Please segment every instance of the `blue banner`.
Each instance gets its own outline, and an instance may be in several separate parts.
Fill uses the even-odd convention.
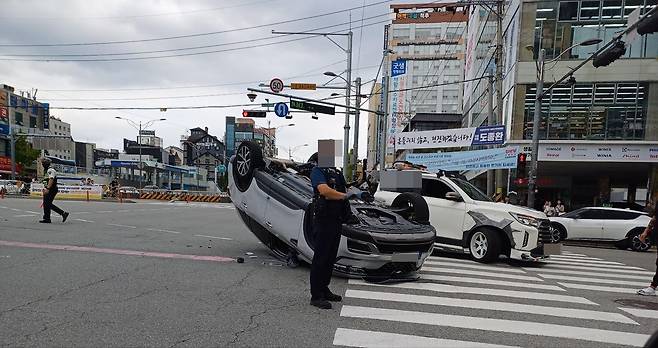
[[[400,59],[397,60],[392,62],[391,63],[391,77],[395,77],[400,75],[404,75],[406,72],[406,60]]]
[[[496,125],[494,126],[482,126],[476,128],[473,140],[471,145],[499,145],[505,143],[505,126],[501,125]]]
[[[9,133],[9,125],[7,124],[0,123],[0,134],[3,134],[8,135]]]
[[[406,160],[415,164],[425,166],[429,172],[438,172],[439,170],[452,171],[480,170],[495,169],[509,169],[516,168],[517,164],[518,147],[507,147],[501,148],[470,151],[407,154]]]

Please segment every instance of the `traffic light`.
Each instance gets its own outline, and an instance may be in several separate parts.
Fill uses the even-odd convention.
[[[266,111],[252,110],[243,110],[242,116],[244,117],[255,118],[265,118],[266,116]]]
[[[646,17],[640,21],[637,25],[637,33],[640,35],[644,35],[653,33],[658,32],[658,14],[656,12],[650,16]]]
[[[517,159],[516,178],[519,179],[524,178],[526,175],[526,170],[527,154],[525,153],[520,153],[517,155]]]
[[[623,41],[619,40],[610,47],[596,56],[593,60],[593,66],[596,68],[603,66],[607,66],[622,56],[626,53],[626,47]]]

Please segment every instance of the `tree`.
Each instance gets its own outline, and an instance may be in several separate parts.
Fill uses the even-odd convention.
[[[16,163],[23,165],[23,171],[25,171],[25,168],[32,165],[37,160],[40,155],[40,151],[33,148],[31,144],[27,140],[25,136],[17,136],[15,139],[15,146],[16,156],[15,154]]]

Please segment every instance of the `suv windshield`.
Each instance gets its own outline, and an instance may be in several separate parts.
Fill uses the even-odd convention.
[[[452,181],[472,199],[479,201],[487,201],[491,202],[492,200],[485,194],[476,187],[467,181],[457,178],[452,178]]]

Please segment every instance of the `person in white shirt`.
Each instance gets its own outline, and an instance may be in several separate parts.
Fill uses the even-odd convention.
[[[51,209],[63,217],[63,222],[66,222],[69,214],[53,204],[54,199],[58,192],[57,173],[54,168],[50,168],[51,160],[45,157],[41,162],[45,172],[46,172],[46,179],[44,180],[43,203],[43,208],[44,212],[43,219],[38,222],[43,223],[51,223]]]

